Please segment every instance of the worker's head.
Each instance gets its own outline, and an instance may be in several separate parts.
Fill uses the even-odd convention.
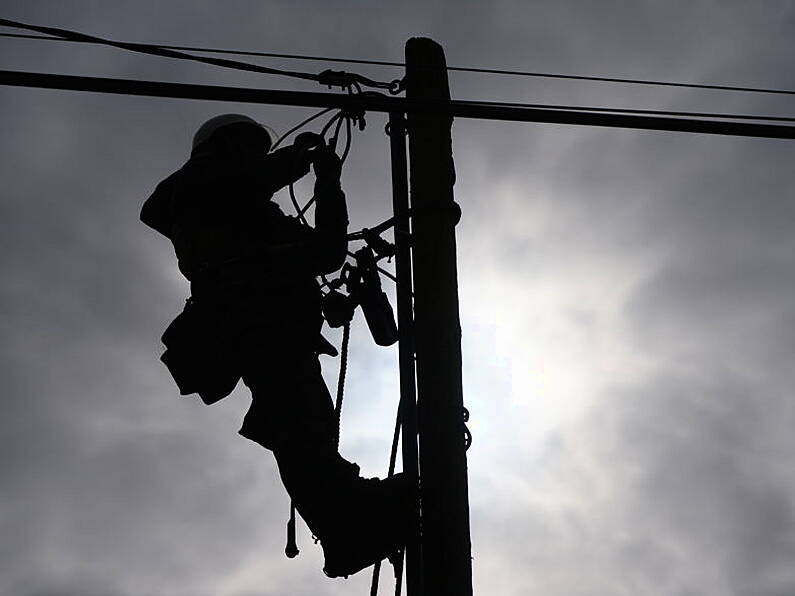
[[[267,153],[273,142],[271,135],[266,127],[247,116],[240,114],[223,114],[207,120],[196,132],[193,139],[192,149],[194,153],[199,147],[246,153]]]

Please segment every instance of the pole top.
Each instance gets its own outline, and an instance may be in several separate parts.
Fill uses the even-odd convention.
[[[406,73],[405,85],[408,98],[425,99],[450,100],[450,94],[445,54],[442,46],[432,39],[423,37],[409,38],[405,45]]]

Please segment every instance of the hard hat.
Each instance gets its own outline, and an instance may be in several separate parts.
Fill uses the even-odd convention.
[[[268,127],[261,124],[248,116],[241,114],[222,114],[211,118],[201,125],[193,137],[192,148],[194,149],[199,145],[210,139],[211,136],[219,129],[225,126],[238,123],[243,123],[250,124],[259,128],[268,134],[272,143],[275,137],[274,131]]]

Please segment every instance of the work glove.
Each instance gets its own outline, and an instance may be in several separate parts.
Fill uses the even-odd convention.
[[[302,149],[309,149],[323,144],[323,140],[321,136],[312,132],[302,132],[294,140],[293,145]]]
[[[340,159],[336,154],[333,149],[324,144],[317,147],[313,152],[313,164],[316,177],[318,181],[329,182],[338,182],[340,178],[342,164]]]
[[[323,144],[323,139],[320,135],[310,132],[303,132],[296,136],[290,150],[293,152],[295,161],[293,168],[293,172],[297,179],[302,177],[308,173],[313,159],[313,157],[311,149]]]

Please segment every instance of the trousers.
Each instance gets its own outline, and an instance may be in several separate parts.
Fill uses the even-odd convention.
[[[242,377],[252,396],[252,402],[238,433],[272,451],[275,457],[283,484],[299,512],[315,536],[321,539],[344,532],[340,524],[345,517],[342,513],[356,501],[363,481],[359,474],[359,467],[340,456],[336,446],[336,419],[332,399],[323,378],[316,353],[302,348],[287,345],[277,352],[260,353],[246,364]]]

